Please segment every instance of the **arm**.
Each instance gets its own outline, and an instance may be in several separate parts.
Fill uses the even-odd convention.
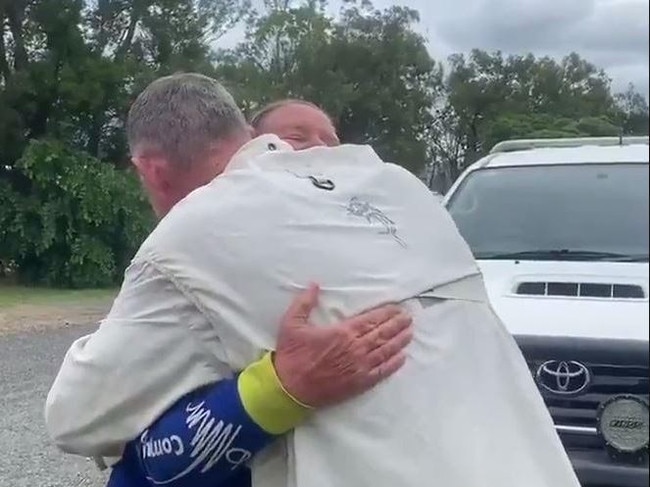
[[[213,328],[167,277],[150,263],[137,261],[126,271],[124,284],[108,316],[97,332],[74,343],[67,355],[48,396],[45,413],[48,432],[63,451],[89,456],[121,458],[125,445],[138,436],[180,398],[192,391],[227,378],[230,374],[225,353]],[[385,306],[327,328],[313,327],[308,321],[309,313],[317,304],[318,288],[312,286],[294,301],[284,317],[279,332],[274,368],[284,389],[303,403],[318,407],[338,402],[367,390],[399,369],[405,360],[403,350],[411,338],[411,319],[394,306]],[[274,417],[283,416],[266,402],[267,394],[259,394],[258,401],[249,402],[244,396],[241,402],[258,425],[269,428],[261,416]],[[276,434],[271,425],[267,432]],[[292,428],[290,424],[276,431]],[[258,386],[251,391],[264,391]]]
[[[166,485],[172,487],[213,487],[239,485],[239,477],[247,475],[242,468],[254,455],[277,437],[299,423],[309,411],[286,394],[276,374],[269,353],[246,369],[235,379],[228,379],[194,392],[181,399],[137,439],[128,445],[123,460],[114,469],[109,487],[123,486],[115,479],[140,477],[142,485]]]
[[[46,400],[45,415],[47,429],[57,445],[66,452],[89,456],[120,457],[125,444],[135,437],[181,397],[207,384],[216,382],[230,374],[224,352],[213,330],[196,309],[166,276],[149,262],[135,261],[126,271],[123,285],[107,317],[96,332],[75,341],[66,355]]]
[[[247,469],[240,467],[275,438],[298,424],[309,411],[286,390],[287,384],[296,396],[315,406],[330,404],[367,389],[399,368],[403,349],[410,340],[410,319],[390,307],[379,308],[347,320],[329,329],[311,327],[307,318],[317,303],[317,288],[312,287],[295,299],[281,322],[274,364],[269,354],[246,368],[236,379],[226,379],[187,396],[172,407],[137,439],[129,444],[121,463],[115,466],[109,487],[133,486],[133,483],[119,483],[123,479],[137,480],[139,486],[165,485],[171,487],[248,487]]]

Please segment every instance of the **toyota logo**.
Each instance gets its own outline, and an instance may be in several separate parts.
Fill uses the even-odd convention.
[[[575,395],[585,390],[591,382],[591,375],[588,368],[580,362],[574,361],[567,361],[551,360],[545,362],[538,367],[536,374],[536,380],[539,386],[547,391],[559,395]]]

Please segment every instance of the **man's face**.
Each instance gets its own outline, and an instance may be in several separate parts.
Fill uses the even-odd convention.
[[[297,103],[290,104],[276,108],[263,118],[261,123],[257,130],[258,134],[270,133],[276,135],[291,145],[296,150],[301,150],[317,146],[336,146],[340,144],[336,131],[330,119],[323,111],[308,105]]]
[[[155,213],[160,217],[164,216],[175,204],[195,189],[209,182],[221,172],[222,165],[219,157],[206,157],[203,163],[179,169],[161,154],[136,152],[132,158],[142,184],[148,196]]]

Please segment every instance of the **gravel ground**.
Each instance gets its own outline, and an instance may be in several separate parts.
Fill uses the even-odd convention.
[[[0,335],[0,487],[105,487],[106,478],[90,460],[61,453],[49,440],[45,431],[43,416],[43,407],[47,393],[65,352],[74,339],[95,329],[94,326],[71,326],[19,334]]]
[[[93,462],[82,458],[62,454],[50,442],[45,431],[43,416],[43,407],[46,395],[66,350],[75,338],[87,333],[95,327],[71,326],[47,331],[0,336],[0,487],[103,487],[105,483],[104,475],[98,471]]]

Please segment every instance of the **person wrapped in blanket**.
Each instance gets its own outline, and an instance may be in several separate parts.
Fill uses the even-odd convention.
[[[251,487],[251,479],[247,461],[267,445],[297,424],[317,406],[330,404],[363,392],[396,372],[404,362],[403,350],[412,337],[410,316],[397,306],[384,305],[341,321],[338,326],[325,330],[315,330],[308,320],[311,312],[318,302],[318,287],[313,285],[293,299],[281,322],[282,338],[275,350],[273,360],[268,353],[233,376],[205,386],[176,401],[148,431],[152,438],[176,423],[185,412],[186,403],[193,400],[205,404],[213,416],[229,424],[238,424],[237,444],[203,476],[199,485],[218,487]],[[171,453],[183,461],[191,441],[186,437],[171,435],[161,440],[143,441],[143,435],[125,445],[121,457],[107,458],[95,457],[101,468],[112,465],[108,487],[130,487],[156,485],[145,469],[146,461]],[[284,100],[266,106],[252,118],[250,124],[255,131],[266,130],[267,115],[276,110],[297,108],[298,114],[288,114],[298,122],[294,128],[270,119],[280,132],[288,130],[287,138],[297,150],[319,145],[338,145],[338,137],[331,121],[316,105],[300,100]],[[47,424],[55,440],[65,451],[87,455],[102,452],[101,448],[78,445],[79,438],[72,440],[70,433],[77,435],[87,433],[80,430],[59,436],[61,423],[53,423],[50,404],[62,399],[55,385],[48,400]],[[65,361],[73,360],[75,353],[89,348],[90,336],[79,339],[71,349]],[[289,393],[282,383],[293,384],[296,395],[307,399],[315,397],[308,407]],[[184,82],[212,85],[212,81],[194,75],[182,76]],[[185,476],[169,485],[194,485],[193,476]],[[180,198],[196,182],[179,189]],[[365,349],[374,349],[372,354],[360,353]],[[316,361],[310,361],[315,353],[320,355]],[[74,419],[64,411],[67,420]],[[110,430],[111,424],[101,419]],[[165,212],[159,209],[159,217]],[[282,367],[279,371],[274,362]],[[145,305],[137,302],[133,306]]]
[[[368,146],[341,145],[335,137],[299,128],[303,115],[328,118],[308,103],[286,102],[267,110],[255,120],[263,135],[250,140],[240,114],[217,82],[192,75],[175,75],[153,83],[136,101],[129,117],[129,137],[136,165],[158,213],[166,215],[136,255],[111,313],[96,333],[71,347],[48,397],[45,416],[51,436],[64,451],[87,455],[117,458],[109,486],[274,487],[418,487],[422,485],[473,487],[578,487],[577,480],[519,350],[490,307],[477,265],[446,211],[417,178],[397,166],[383,162]],[[383,331],[372,321],[341,328],[340,319],[391,301],[410,311],[414,324],[396,308],[380,317],[388,323]],[[343,359],[333,346],[344,339],[355,352]],[[216,152],[227,165],[196,163],[189,154],[206,162]],[[308,347],[300,338],[309,331],[315,338]],[[321,283],[321,295],[317,287],[300,284],[312,280]],[[299,297],[286,313],[285,307],[297,292]],[[182,174],[204,185],[188,184]],[[341,330],[336,341],[330,330]]]

